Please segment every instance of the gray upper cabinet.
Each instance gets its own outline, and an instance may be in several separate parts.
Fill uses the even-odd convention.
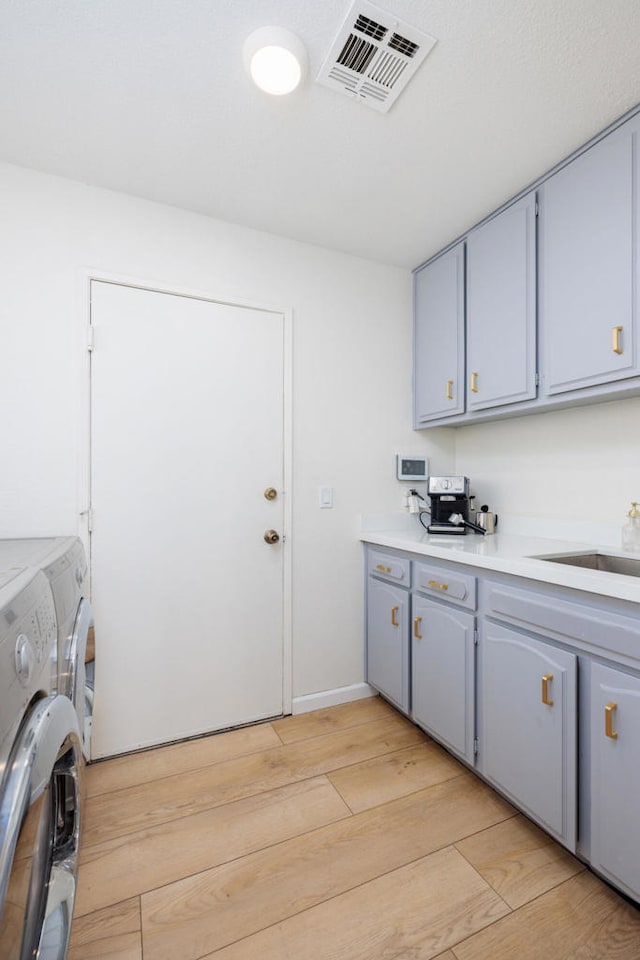
[[[528,192],[473,229],[453,247],[415,271],[414,428],[464,424],[613,399],[640,395],[640,359],[637,279],[640,274],[640,111],[529,187]]]
[[[464,413],[464,242],[423,267],[414,276],[414,426],[420,427],[442,418]]]
[[[531,194],[469,234],[467,242],[466,293],[467,323],[467,410],[478,410],[534,398],[536,394],[536,195]]]
[[[552,395],[627,378],[638,374],[637,349],[637,309],[634,300],[634,286],[639,267],[634,262],[639,210],[637,182],[639,167],[637,143],[640,121],[636,116],[548,179],[540,189],[540,318],[544,349],[544,393]]]

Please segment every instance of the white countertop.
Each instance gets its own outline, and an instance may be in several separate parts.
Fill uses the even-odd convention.
[[[547,562],[536,558],[547,555],[600,552],[640,560],[640,556],[583,542],[574,542],[501,533],[485,536],[469,533],[463,536],[429,535],[415,519],[415,527],[409,526],[405,529],[369,530],[360,532],[360,539],[364,542],[437,559],[461,563],[474,567],[500,572],[597,594],[640,603],[640,578]]]

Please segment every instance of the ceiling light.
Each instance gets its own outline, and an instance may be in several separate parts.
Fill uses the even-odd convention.
[[[273,95],[282,95],[292,92],[300,83],[305,73],[307,60],[305,48],[299,38],[285,28],[270,26],[257,29],[246,40],[243,47],[243,58],[245,66],[254,83],[262,90]]]

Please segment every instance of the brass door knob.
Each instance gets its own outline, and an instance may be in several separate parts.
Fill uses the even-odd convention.
[[[277,490],[272,487],[267,487],[264,492],[264,497],[269,501],[274,501],[277,497]]]
[[[270,529],[265,531],[264,535],[264,539],[266,543],[271,545],[275,544],[279,542],[280,538],[279,534],[274,529]]]

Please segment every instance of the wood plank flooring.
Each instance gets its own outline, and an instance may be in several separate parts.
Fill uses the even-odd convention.
[[[640,956],[640,913],[385,702],[374,698],[96,764],[87,769],[88,792],[78,891],[69,960],[384,960],[637,960]]]

